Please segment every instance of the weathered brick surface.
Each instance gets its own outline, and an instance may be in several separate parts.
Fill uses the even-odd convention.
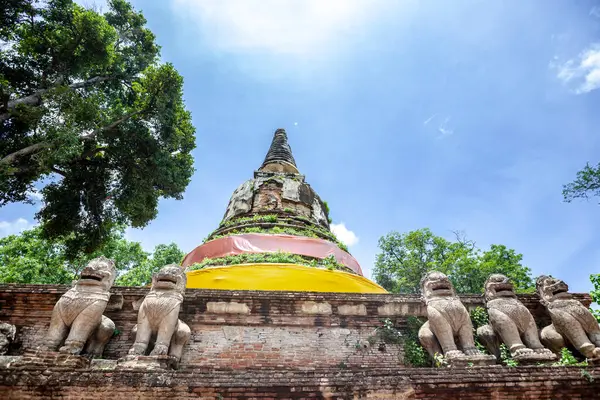
[[[111,308],[106,313],[116,324],[121,333],[112,339],[107,348],[102,366],[96,369],[63,364],[50,367],[44,362],[22,366],[17,359],[28,361],[29,354],[23,358],[7,357],[0,365],[0,399],[60,398],[93,399],[109,398],[119,400],[164,398],[237,399],[348,399],[352,398],[395,399],[600,399],[600,367],[586,367],[584,375],[581,368],[565,367],[478,367],[461,369],[407,368],[402,367],[403,352],[401,346],[370,341],[384,318],[389,318],[402,329],[409,315],[422,316],[425,310],[418,296],[187,290],[180,317],[191,327],[193,333],[178,371],[148,372],[114,370],[115,360],[125,355],[133,341],[131,330],[136,321],[138,307],[148,289],[116,287],[112,291]],[[0,285],[0,320],[15,324],[18,329],[18,340],[9,352],[14,355],[24,354],[33,348],[46,331],[53,306],[68,287],[45,285]],[[542,326],[549,321],[536,296],[521,296]],[[482,304],[481,296],[463,296],[463,301],[470,309]],[[592,300],[587,295],[578,295],[579,299],[588,306]]]
[[[377,399],[436,399],[440,400],[461,399],[545,399],[596,399],[600,391],[600,367],[586,369],[593,381],[582,376],[580,367],[522,367],[514,368],[492,367],[475,367],[470,369],[433,369],[377,368],[355,370],[331,369],[319,369],[312,371],[300,371],[286,368],[239,371],[196,368],[170,372],[139,372],[65,371],[39,368],[25,371],[0,371],[0,397],[5,399],[70,398],[85,399],[109,398],[117,400],[173,398],[216,399]]]
[[[237,291],[201,290],[187,289],[180,318],[190,326],[192,335],[181,362],[182,366],[215,367],[238,369],[262,367],[285,367],[312,368],[345,365],[349,367],[395,367],[402,364],[403,354],[401,346],[374,342],[373,338],[383,318],[389,318],[401,329],[410,315],[423,316],[425,311],[419,297],[402,295]],[[69,287],[62,285],[0,285],[0,320],[15,324],[18,329],[18,340],[9,352],[16,355],[33,348],[46,331],[54,304]],[[116,359],[125,356],[134,339],[131,330],[137,319],[137,309],[147,290],[143,288],[113,287],[112,309],[105,313],[114,321],[120,333],[108,344],[104,356],[108,359]],[[534,294],[520,297],[542,324],[548,319]],[[463,301],[470,309],[482,304],[482,296],[463,296]],[[591,301],[588,295],[579,295],[580,300],[588,306]]]

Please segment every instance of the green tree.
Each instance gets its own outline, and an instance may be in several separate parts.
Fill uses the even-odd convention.
[[[425,228],[402,234],[393,231],[379,239],[379,246],[381,251],[377,256],[374,272],[375,281],[392,293],[420,293],[420,279],[429,271],[436,270],[447,274],[452,281],[458,293],[482,293],[486,278],[493,273],[501,273],[511,278],[518,292],[532,292],[534,287],[529,268],[521,265],[522,255],[503,245],[492,245],[488,251],[482,251],[476,247],[474,242],[467,240],[461,234],[456,234],[456,241],[451,241],[435,235],[429,229]]]
[[[600,274],[591,274],[590,277],[592,283],[594,287],[594,288],[590,293],[591,296],[593,301],[597,303],[597,304],[600,303]],[[600,324],[600,310],[596,309],[592,309],[592,312]]]
[[[150,258],[144,262],[139,263],[117,279],[117,284],[124,286],[141,286],[151,284],[152,274],[154,273],[167,264],[180,264],[185,254],[180,250],[176,244],[172,243],[168,245],[161,244],[156,246],[151,258]]]
[[[194,128],[182,98],[182,79],[172,65],[159,63],[159,47],[152,32],[145,27],[146,19],[123,0],[109,0],[109,11],[103,14],[82,7],[69,0],[11,0],[0,5],[0,198],[0,206],[13,202],[28,202],[27,194],[36,183],[45,185],[41,192],[44,198],[44,205],[37,215],[44,237],[62,241],[68,258],[74,258],[81,249],[89,255],[108,240],[113,227],[122,224],[141,227],[156,217],[158,200],[162,198],[181,198],[193,172],[192,150],[195,146]]]
[[[41,237],[40,227],[25,231],[21,234],[0,238],[0,283],[20,283],[43,284],[51,283],[62,284],[70,283],[74,275],[70,265],[65,262],[63,246],[55,244]]]
[[[68,257],[66,252],[67,248],[63,242],[47,240],[43,235],[41,227],[37,227],[19,234],[0,238],[0,283],[69,284],[75,279],[83,267],[93,258],[103,255],[114,260],[118,272],[117,285],[137,286],[150,284],[152,274],[166,264],[180,264],[184,254],[174,243],[157,245],[152,254],[144,251],[139,242],[132,242],[124,238],[124,227],[118,227],[112,229],[108,238],[101,248],[90,254],[79,254],[76,258]]]
[[[570,202],[575,199],[582,198],[588,199],[591,196],[600,196],[600,162],[596,167],[592,166],[588,163],[582,170],[578,172],[574,181],[568,184],[563,186],[563,197],[566,202]]]

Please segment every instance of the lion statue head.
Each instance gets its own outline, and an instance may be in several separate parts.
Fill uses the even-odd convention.
[[[500,298],[516,298],[516,294],[512,283],[509,278],[502,274],[493,274],[488,277],[485,283],[484,288],[485,289],[484,294],[486,301],[488,301]]]
[[[437,298],[441,298],[456,297],[456,292],[449,278],[443,273],[436,271],[431,271],[424,276],[421,281],[421,286],[423,298],[427,301],[436,299]]]
[[[537,278],[536,283],[536,290],[539,296],[542,303],[546,305],[550,304],[555,301],[561,299],[571,299],[571,295],[568,291],[569,287],[565,282],[559,279],[550,276],[542,275]]]
[[[75,287],[79,290],[91,289],[96,292],[99,288],[103,292],[108,292],[114,283],[116,276],[115,262],[102,256],[90,261],[81,271],[79,280],[76,282]]]
[[[178,264],[171,264],[163,267],[156,273],[152,277],[152,291],[175,292],[182,294],[185,292],[187,277],[183,269]]]

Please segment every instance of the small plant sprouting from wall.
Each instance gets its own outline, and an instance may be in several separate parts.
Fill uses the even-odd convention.
[[[470,315],[473,326],[475,330],[480,327],[488,324],[489,320],[489,317],[486,309],[478,306],[470,312]]]
[[[512,358],[510,351],[507,346],[503,343],[500,346],[500,357],[503,364],[509,367],[514,367],[518,366],[518,361]]]
[[[249,217],[245,217],[235,218],[223,221],[220,225],[221,228],[236,225],[241,225],[254,223],[267,222],[276,222],[279,217],[275,214],[269,214],[265,215],[257,214]]]
[[[431,365],[431,361],[429,356],[424,348],[416,341],[411,339],[407,339],[404,344],[404,364],[408,366],[417,367],[427,367]]]
[[[478,340],[477,335],[477,328],[489,324],[489,317],[486,309],[482,307],[478,306],[470,312],[470,317],[472,322],[473,328],[473,333],[475,340],[475,345],[481,352],[485,354],[489,354],[488,349]]]
[[[568,348],[564,347],[561,350],[561,355],[560,359],[556,362],[551,365],[556,366],[574,366],[585,367],[589,365],[586,360],[580,362],[571,352]],[[581,377],[585,379],[590,383],[594,382],[594,377],[585,369],[581,369]]]
[[[377,335],[383,342],[393,344],[398,344],[402,343],[403,339],[403,335],[396,329],[393,322],[389,319],[384,319],[380,321],[382,322],[382,326],[376,327]]]
[[[328,204],[327,201],[323,201],[324,210],[327,217],[328,223],[331,224],[332,222],[332,220],[330,216],[330,209]]]
[[[593,383],[594,382],[594,378],[590,373],[590,372],[585,369],[583,369],[582,368],[581,373],[582,378],[586,379],[589,383]]]
[[[399,344],[403,342],[402,333],[396,329],[394,323],[388,318],[380,320],[383,325],[376,327],[374,335],[368,337],[367,340],[371,346],[379,342],[390,344]]]
[[[448,365],[448,363],[444,355],[436,352],[434,355],[433,359],[434,365],[437,368],[447,367]]]
[[[408,366],[419,367],[427,367],[432,365],[432,361],[426,350],[421,345],[418,338],[418,332],[425,321],[413,316],[409,316],[407,319],[407,326],[404,341],[404,364]]]
[[[586,361],[580,362],[576,359],[568,348],[562,348],[561,351],[561,356],[559,360],[557,362],[553,363],[553,366],[586,366],[588,365]]]

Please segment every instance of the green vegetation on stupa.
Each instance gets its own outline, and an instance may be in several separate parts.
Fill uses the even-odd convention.
[[[321,259],[283,252],[273,252],[269,253],[246,253],[217,258],[208,258],[199,263],[195,263],[187,269],[191,271],[214,266],[223,266],[243,264],[274,263],[293,264],[298,264],[316,268],[334,270],[338,270],[355,274],[350,268],[340,263],[332,256]]]
[[[228,236],[247,233],[280,234],[284,234],[322,239],[330,241],[334,243],[344,251],[348,252],[347,246],[338,240],[336,236],[329,230],[315,223],[303,216],[297,215],[289,211],[281,213],[255,214],[247,216],[237,217],[227,220],[222,221],[218,229],[212,232],[204,241],[205,242]]]

